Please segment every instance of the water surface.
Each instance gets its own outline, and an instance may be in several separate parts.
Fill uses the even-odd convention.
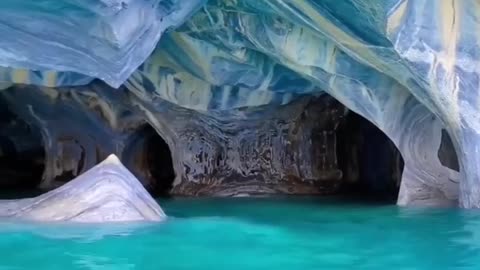
[[[178,199],[160,202],[171,218],[166,222],[159,224],[100,225],[33,224],[5,222],[0,223],[0,269],[163,269],[276,269],[454,269],[480,269],[480,212],[474,210],[444,209],[406,209],[390,205],[366,204],[325,199],[301,198],[266,199],[239,198],[235,199]]]

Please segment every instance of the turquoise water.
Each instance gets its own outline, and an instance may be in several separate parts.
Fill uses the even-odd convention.
[[[57,225],[20,224],[0,222],[0,269],[165,269],[276,269],[472,269],[480,269],[480,212],[451,209],[407,209],[389,206],[340,202],[331,200],[305,199],[257,199],[241,198],[237,199],[180,199],[160,202],[172,219],[162,224],[99,225]]]

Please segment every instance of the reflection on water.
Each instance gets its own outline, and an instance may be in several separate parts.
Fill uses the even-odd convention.
[[[167,222],[156,224],[77,225],[65,224],[34,224],[6,221],[0,222],[0,269],[224,269],[438,269],[480,269],[480,212],[475,210],[403,208],[383,205],[348,203],[323,199],[260,199],[239,198],[235,199],[180,199],[160,202],[171,217]]]

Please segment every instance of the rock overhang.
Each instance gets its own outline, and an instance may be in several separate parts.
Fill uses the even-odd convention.
[[[36,84],[50,86],[84,84],[92,77],[100,78],[115,87],[124,82],[129,90],[140,95],[155,96],[182,107],[206,113],[267,105],[287,104],[306,95],[319,95],[326,92],[354,111],[371,121],[390,137],[402,153],[406,163],[399,203],[406,204],[441,194],[450,201],[456,201],[459,196],[461,206],[474,207],[479,206],[477,155],[475,151],[478,140],[474,102],[478,92],[475,86],[478,80],[478,45],[471,29],[476,29],[476,2],[452,2],[452,6],[442,2],[395,0],[378,3],[364,0],[328,1],[261,1],[239,0],[182,1],[165,0],[161,1],[89,1],[80,5],[75,1],[64,1],[74,9],[61,10],[70,14],[85,10],[93,14],[111,31],[95,31],[93,24],[72,20],[84,28],[87,36],[113,43],[117,49],[129,43],[129,54],[138,56],[120,71],[119,59],[126,59],[125,51],[117,50],[118,60],[113,55],[86,47],[83,52],[86,59],[104,58],[104,53],[111,56],[100,69],[94,65],[85,65],[89,72],[74,66],[82,62],[71,62],[73,68],[57,61],[69,61],[69,54],[62,54],[55,50],[55,46],[44,47],[44,51],[53,53],[51,58],[30,58],[37,63],[9,64],[11,58],[4,55],[2,65],[9,68],[23,68],[27,70],[7,69],[3,72],[6,82]],[[442,165],[437,155],[442,135],[447,130],[459,159],[460,173]],[[148,56],[159,38],[158,33],[151,38],[136,38],[129,29],[146,29],[156,25],[159,32],[170,26],[178,26],[162,36],[153,53]],[[47,1],[43,1],[42,11],[47,11],[32,19],[41,24],[43,16],[52,14]],[[103,75],[92,76],[102,70],[119,76],[114,81]],[[157,7],[145,13],[141,20],[136,16],[149,5]],[[68,26],[60,24],[59,33],[68,32]],[[73,48],[69,40],[64,40],[63,47]],[[31,6],[22,11],[37,10],[38,6]],[[22,13],[20,6],[12,5],[15,11]],[[40,64],[42,72],[34,71]],[[5,42],[4,48],[14,48]],[[456,186],[460,180],[460,193]]]

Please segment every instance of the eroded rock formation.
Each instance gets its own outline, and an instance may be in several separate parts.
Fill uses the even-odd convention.
[[[181,107],[160,99],[156,99],[148,93],[135,94],[125,89],[113,89],[102,83],[95,83],[86,87],[58,88],[16,87],[0,92],[0,97],[8,104],[11,111],[25,120],[41,132],[45,141],[46,161],[41,187],[48,189],[53,188],[89,169],[111,153],[115,153],[154,194],[162,188],[170,188],[169,193],[179,195],[209,195],[220,196],[250,194],[269,194],[274,193],[303,194],[329,193],[338,187],[342,174],[337,161],[336,130],[347,112],[346,108],[327,95],[314,98],[304,97],[287,105],[270,106],[203,113]],[[167,150],[153,147],[149,140],[148,129],[153,131],[159,140],[164,140]],[[170,166],[174,171],[170,179],[152,174],[153,169],[168,171]],[[157,155],[152,164],[147,159],[150,154]]]
[[[35,198],[18,200],[0,201],[0,217],[49,222],[57,221],[82,222],[90,223],[103,222],[148,221],[159,221],[164,220],[166,216],[160,207],[134,176],[124,167],[116,156],[110,155],[107,159],[68,183],[54,190]]]
[[[176,176],[172,186],[172,193],[237,195],[256,191],[290,192],[290,183],[297,182],[291,192],[300,193],[305,183],[314,183],[318,192],[320,184],[344,177],[345,170],[336,166],[336,128],[326,128],[321,111],[335,112],[326,102],[311,103],[316,97],[329,95],[376,126],[391,139],[401,153],[404,164],[398,203],[430,205],[458,204],[464,207],[480,207],[479,135],[477,100],[479,80],[479,49],[476,33],[479,4],[474,1],[397,0],[380,2],[365,0],[299,0],[208,0],[189,1],[171,0],[55,1],[43,0],[34,2],[23,0],[0,3],[0,13],[6,13],[0,22],[0,30],[6,37],[0,44],[0,77],[4,82],[2,94],[14,113],[42,131],[47,165],[41,186],[51,187],[65,171],[74,176],[95,165],[101,157],[111,152],[121,156],[124,151],[138,153],[144,142],[132,139],[145,124],[154,129],[169,147]],[[126,162],[148,187],[148,157]],[[342,106],[328,120],[339,125]],[[325,142],[327,151],[318,151],[315,140]],[[102,80],[118,90],[96,82],[94,78]],[[127,147],[130,138],[139,146]]]

